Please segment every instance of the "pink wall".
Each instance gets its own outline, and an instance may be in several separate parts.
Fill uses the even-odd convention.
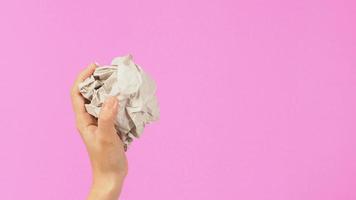
[[[73,200],[84,199],[88,191],[91,178],[88,158],[80,138],[76,131],[70,102],[69,89],[77,73],[91,62],[109,63],[113,57],[131,52],[139,64],[154,77],[158,85],[158,93],[161,109],[161,120],[147,127],[141,139],[133,143],[128,153],[130,170],[121,199],[143,199],[168,200],[196,199],[289,200],[356,200],[356,93],[356,3],[352,0],[308,0],[292,1],[276,0],[264,1],[260,0],[238,1],[231,0],[127,1],[30,1],[6,0],[0,2],[0,40],[1,66],[0,89],[1,93],[0,114],[1,135],[0,142],[0,199],[28,199]]]

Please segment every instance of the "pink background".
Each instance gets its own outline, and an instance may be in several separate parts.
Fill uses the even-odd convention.
[[[157,82],[161,114],[161,120],[147,127],[141,139],[133,143],[128,153],[130,170],[122,194],[122,199],[132,199],[179,200],[186,199],[301,200],[356,200],[356,127],[355,123],[356,103],[356,3],[352,0],[308,0],[294,1],[274,0],[266,1],[260,0],[238,1],[231,0],[127,1],[30,1],[6,0],[0,2],[0,64],[1,68],[0,89],[1,93],[0,114],[1,135],[0,142],[0,199],[48,199],[52,200],[85,199],[89,189],[91,179],[89,163],[85,149],[75,128],[69,93],[70,87],[77,73],[92,61],[108,64],[114,56],[132,53],[135,59]]]

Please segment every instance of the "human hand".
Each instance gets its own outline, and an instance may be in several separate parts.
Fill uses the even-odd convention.
[[[72,103],[76,118],[76,125],[88,152],[92,166],[93,180],[92,187],[88,199],[117,199],[121,191],[121,188],[128,171],[128,165],[123,143],[117,134],[114,126],[114,122],[118,111],[118,102],[116,97],[110,97],[103,104],[98,120],[86,112],[84,104],[85,104],[85,100],[80,93],[78,85],[88,77],[95,71],[96,65],[92,64],[79,74],[71,90]]]

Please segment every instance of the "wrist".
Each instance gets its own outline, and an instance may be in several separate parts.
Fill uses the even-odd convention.
[[[109,199],[117,199],[118,195],[119,197],[119,193],[120,189],[115,185],[105,184],[99,184],[93,183],[90,193],[90,196],[95,197],[92,199],[97,199],[104,200]]]
[[[88,199],[104,200],[108,199],[109,200],[113,199],[117,199],[121,191],[121,189],[125,177],[120,175],[109,175],[105,176],[101,175],[99,176],[95,176],[93,177],[93,181],[89,197],[96,197],[94,198],[90,198]]]

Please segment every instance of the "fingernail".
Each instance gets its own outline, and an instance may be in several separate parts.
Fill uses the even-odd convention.
[[[105,102],[104,108],[105,107],[106,108],[110,108],[114,107],[115,102],[115,98],[113,97],[109,97]]]
[[[116,108],[117,108],[118,104],[118,101],[116,97],[114,103],[113,107]]]
[[[116,97],[112,96],[107,99],[107,103],[109,108],[113,108],[117,105],[117,101]]]
[[[89,67],[87,68],[96,68],[98,66],[94,63],[90,63]]]

